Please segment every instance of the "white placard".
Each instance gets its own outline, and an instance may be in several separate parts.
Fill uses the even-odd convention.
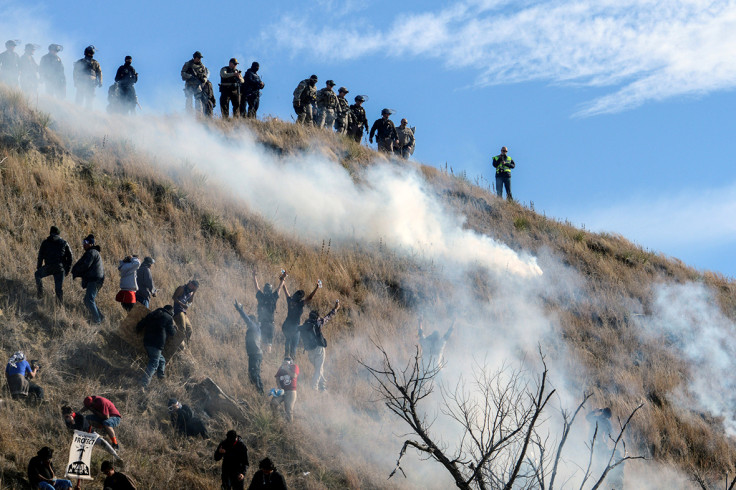
[[[75,430],[74,435],[69,454],[69,461],[66,467],[65,477],[77,479],[91,480],[95,479],[91,475],[91,457],[92,449],[99,435],[95,433],[91,433]]]

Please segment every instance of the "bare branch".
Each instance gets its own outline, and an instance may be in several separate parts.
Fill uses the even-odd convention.
[[[583,393],[583,399],[569,420],[568,419],[568,415],[563,409],[562,414],[564,422],[563,433],[555,456],[554,463],[549,486],[549,490],[554,490],[554,484],[557,474],[558,466],[561,456],[562,450],[566,442],[575,419],[587,401],[592,395],[592,393]]]

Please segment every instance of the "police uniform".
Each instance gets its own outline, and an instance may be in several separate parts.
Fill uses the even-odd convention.
[[[265,86],[260,76],[257,74],[258,64],[254,62],[252,66],[246,72],[244,76],[243,92],[241,95],[241,100],[240,109],[241,115],[247,115],[248,118],[256,118],[260,99],[260,90]]]
[[[506,154],[501,154],[493,157],[492,165],[496,169],[495,178],[496,192],[498,197],[502,197],[503,187],[506,187],[507,200],[513,200],[511,189],[511,169],[515,168],[515,164],[514,160]]]
[[[195,52],[200,58],[199,62],[195,61],[195,56],[184,64],[181,71],[181,77],[185,84],[184,91],[186,99],[185,102],[185,108],[190,111],[192,110],[192,101],[194,101],[194,106],[197,112],[203,112],[201,92],[202,92],[202,86],[209,76],[209,71],[201,61],[201,53]]]
[[[220,105],[222,116],[225,119],[229,117],[230,104],[232,106],[233,118],[238,115],[241,102],[241,72],[236,68],[232,68],[228,65],[220,69],[221,84],[220,82]],[[237,59],[230,62],[234,61],[237,67]]]
[[[335,121],[337,108],[338,108],[338,97],[331,88],[334,87],[334,83],[330,84],[328,80],[328,86],[319,90],[316,96],[316,104],[319,112],[316,126],[320,128],[326,127],[332,129]]]
[[[0,53],[0,82],[10,86],[17,87],[18,85],[19,68],[20,56],[13,50],[11,50],[11,46],[14,49],[17,45],[12,41],[8,41],[6,44],[6,51]]]
[[[407,125],[402,128],[402,126],[396,127],[397,138],[399,142],[398,146],[396,149],[397,155],[398,155],[405,159],[409,158],[413,152],[415,142],[413,130]]]
[[[376,120],[371,128],[369,138],[373,139],[374,133],[376,136],[376,140],[379,151],[386,153],[393,153],[393,146],[394,142],[397,138],[397,133],[393,122],[389,119],[379,118],[381,119]]]
[[[66,81],[63,64],[58,54],[60,46],[53,44],[49,46],[49,52],[41,58],[40,62],[39,71],[41,79],[46,87],[46,93],[58,98],[66,98]]]
[[[93,54],[85,54],[85,57],[75,62],[73,76],[76,89],[76,103],[80,105],[84,104],[86,107],[91,108],[93,103],[96,88],[102,86],[102,74],[100,64],[93,58]]]
[[[343,135],[347,134],[350,125],[351,115],[350,105],[345,97],[340,97],[338,94],[338,105],[337,114],[335,122],[335,129],[337,133]],[[343,87],[337,92],[342,92],[345,87]],[[347,94],[348,92],[345,88],[344,93]]]
[[[350,106],[351,115],[348,133],[357,143],[360,143],[363,136],[363,131],[368,129],[368,124],[365,109],[356,103],[351,105]]]
[[[120,105],[122,112],[133,114],[135,110],[138,100],[134,85],[138,80],[138,75],[132,64],[126,62],[125,64],[120,66],[116,72],[115,81],[118,85],[118,96]]]
[[[297,115],[297,123],[308,125],[313,124],[313,115],[314,117],[313,105],[316,99],[316,94],[317,92],[315,87],[318,77],[314,76],[301,81],[293,93],[293,103],[294,109]]]
[[[37,94],[38,88],[39,67],[33,56],[34,48],[29,49],[28,45],[24,54],[20,57],[19,64],[19,72],[20,86],[23,91],[29,94],[33,95]]]

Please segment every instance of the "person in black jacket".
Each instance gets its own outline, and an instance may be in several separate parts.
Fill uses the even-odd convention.
[[[204,439],[208,439],[209,435],[203,421],[199,418],[194,416],[192,409],[187,404],[182,404],[172,397],[168,401],[168,408],[171,422],[180,434],[188,436],[196,436],[200,435]]]
[[[254,61],[250,67],[243,76],[244,80],[243,89],[240,105],[240,113],[241,117],[256,118],[259,105],[261,90],[265,85],[257,73],[259,69],[259,63]]]
[[[154,372],[157,372],[158,378],[163,380],[166,361],[162,354],[167,338],[176,334],[176,327],[173,318],[173,306],[167,305],[150,313],[137,324],[136,329],[137,332],[145,331],[143,341],[144,347],[149,357],[149,361],[143,377],[140,381],[142,387],[147,387]]]
[[[263,355],[260,345],[261,339],[261,330],[260,326],[255,320],[255,318],[245,313],[241,304],[236,301],[235,307],[247,325],[246,338],[246,352],[248,356],[248,366],[249,378],[252,383],[260,394],[264,393],[263,385],[260,374]]]
[[[390,154],[394,153],[393,152],[394,145],[398,145],[398,135],[394,124],[389,118],[392,113],[390,109],[384,108],[381,113],[382,118],[375,121],[371,128],[369,136],[369,142],[373,143],[374,134],[376,136],[378,151]]]
[[[248,461],[247,448],[240,437],[235,430],[229,430],[226,435],[226,439],[219,444],[214,454],[215,461],[222,460],[222,490],[244,490],[245,476],[249,465]]]
[[[134,85],[138,80],[138,74],[132,66],[132,56],[126,56],[124,60],[124,64],[119,67],[116,73],[115,80],[119,88],[119,95],[123,113],[134,114],[138,101]]]
[[[279,277],[279,284],[275,291],[273,289],[270,283],[266,283],[262,290],[259,286],[255,269],[254,268],[252,276],[256,292],[256,299],[258,303],[257,309],[263,346],[267,353],[271,352],[275,327],[275,323],[274,316],[280,291],[284,284],[287,274],[284,270]]]
[[[39,250],[35,275],[37,290],[37,296],[40,300],[43,295],[43,290],[42,279],[53,274],[57,301],[61,304],[63,300],[63,281],[65,276],[69,274],[71,267],[73,258],[71,249],[67,242],[60,237],[59,229],[55,226],[51,226],[50,230],[50,234],[42,243]]]
[[[267,457],[259,462],[259,470],[255,473],[247,490],[287,490],[285,479],[276,469],[270,458]]]
[[[71,270],[73,279],[81,276],[82,282],[82,288],[86,290],[84,302],[92,315],[94,324],[98,324],[102,322],[104,317],[100,312],[96,304],[95,298],[99,290],[103,285],[105,276],[104,269],[100,253],[100,247],[95,242],[95,238],[93,234],[89,234],[83,241],[84,254],[74,265]]]
[[[312,310],[304,324],[299,326],[299,330],[305,349],[308,353],[308,357],[314,368],[314,372],[312,380],[312,388],[315,390],[326,391],[326,381],[323,374],[324,373],[325,351],[327,342],[322,332],[322,328],[336,313],[340,306],[339,300],[336,300],[334,307],[326,316],[320,318],[318,310]]]
[[[37,455],[30,459],[28,466],[28,479],[32,488],[50,489],[68,489],[72,488],[71,480],[57,479],[53,467],[52,459],[53,457],[53,450],[48,447],[43,447],[37,453]]]
[[[157,291],[154,285],[152,276],[151,267],[156,261],[150,257],[145,257],[141,265],[136,272],[136,281],[139,289],[136,292],[136,302],[143,304],[146,308],[150,308],[150,298],[156,296]]]
[[[136,487],[130,478],[126,475],[115,470],[113,463],[110,461],[104,461],[101,466],[100,472],[107,475],[103,484],[104,490],[136,490]]]

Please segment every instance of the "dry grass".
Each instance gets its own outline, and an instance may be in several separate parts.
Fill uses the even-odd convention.
[[[0,488],[20,488],[27,461],[42,444],[57,448],[57,471],[62,463],[68,436],[57,413],[61,403],[79,405],[86,394],[109,395],[125,415],[119,431],[126,471],[140,483],[139,488],[213,488],[220,477],[218,467],[211,459],[215,441],[205,443],[174,436],[166,420],[165,400],[172,395],[186,400],[185,380],[207,375],[244,406],[246,419],[215,418],[209,421],[214,440],[234,425],[245,436],[253,462],[269,454],[296,488],[386,488],[385,475],[367,462],[358,461],[327,441],[356,438],[348,421],[317,429],[319,398],[305,390],[298,424],[290,428],[272,414],[248,383],[243,329],[231,304],[236,297],[252,312],[256,307],[249,272],[255,266],[262,280],[273,280],[281,267],[293,264],[289,288],[308,287],[320,276],[326,285],[315,300],[321,310],[337,297],[345,306],[334,326],[327,330],[328,339],[346,345],[341,356],[328,359],[328,371],[349,374],[329,381],[357,413],[370,417],[377,409],[367,401],[371,394],[368,382],[349,382],[366,378],[353,359],[371,349],[364,338],[353,338],[356,326],[383,338],[397,338],[413,328],[412,298],[438,298],[444,287],[430,268],[376,246],[308,246],[274,231],[263,219],[246,213],[227,200],[203,199],[205,181],[194,187],[172,179],[120,144],[101,145],[80,140],[62,142],[51,129],[53,121],[27,107],[21,97],[2,90],[0,118],[4,130],[0,148],[0,202],[0,256],[5,258],[0,279],[0,351],[8,355],[19,348],[46,364],[40,382],[47,390],[49,402],[36,409],[8,402],[0,410]],[[466,180],[430,167],[418,166],[439,197],[468,217],[467,226],[517,248],[535,253],[550,250],[582,275],[587,299],[567,305],[548,304],[548,310],[559,317],[565,344],[593,378],[585,380],[599,402],[622,414],[640,398],[650,402],[643,416],[637,419],[633,438],[655,458],[714,473],[731,470],[736,453],[732,444],[723,437],[720,421],[673,408],[667,397],[682,385],[688,367],[663,345],[642,345],[624,299],[650,306],[653,283],[699,280],[716,290],[722,311],[733,319],[736,315],[733,281],[718,275],[696,271],[677,261],[646,251],[618,236],[593,234],[544,217],[521,205],[501,201]],[[142,396],[135,385],[145,360],[113,335],[124,312],[113,300],[117,285],[116,261],[130,253],[155,256],[154,276],[161,293],[154,306],[165,304],[175,287],[196,276],[202,285],[191,311],[196,340],[187,361],[171,362],[166,380],[152,383],[152,390]],[[101,329],[87,325],[78,282],[65,281],[65,308],[55,308],[47,282],[47,299],[35,300],[33,278],[37,248],[52,223],[58,225],[78,258],[81,238],[92,231],[99,239],[108,276],[98,302],[108,319]],[[275,120],[232,123],[217,123],[222,131],[237,131],[240,124],[247,124],[262,144],[281,155],[316,150],[343,164],[356,180],[374,153],[340,136]],[[270,386],[280,358],[278,339],[275,352],[263,360],[264,383]],[[478,300],[491,301],[491,292],[480,289]],[[285,316],[285,304],[279,301],[277,322]]]

